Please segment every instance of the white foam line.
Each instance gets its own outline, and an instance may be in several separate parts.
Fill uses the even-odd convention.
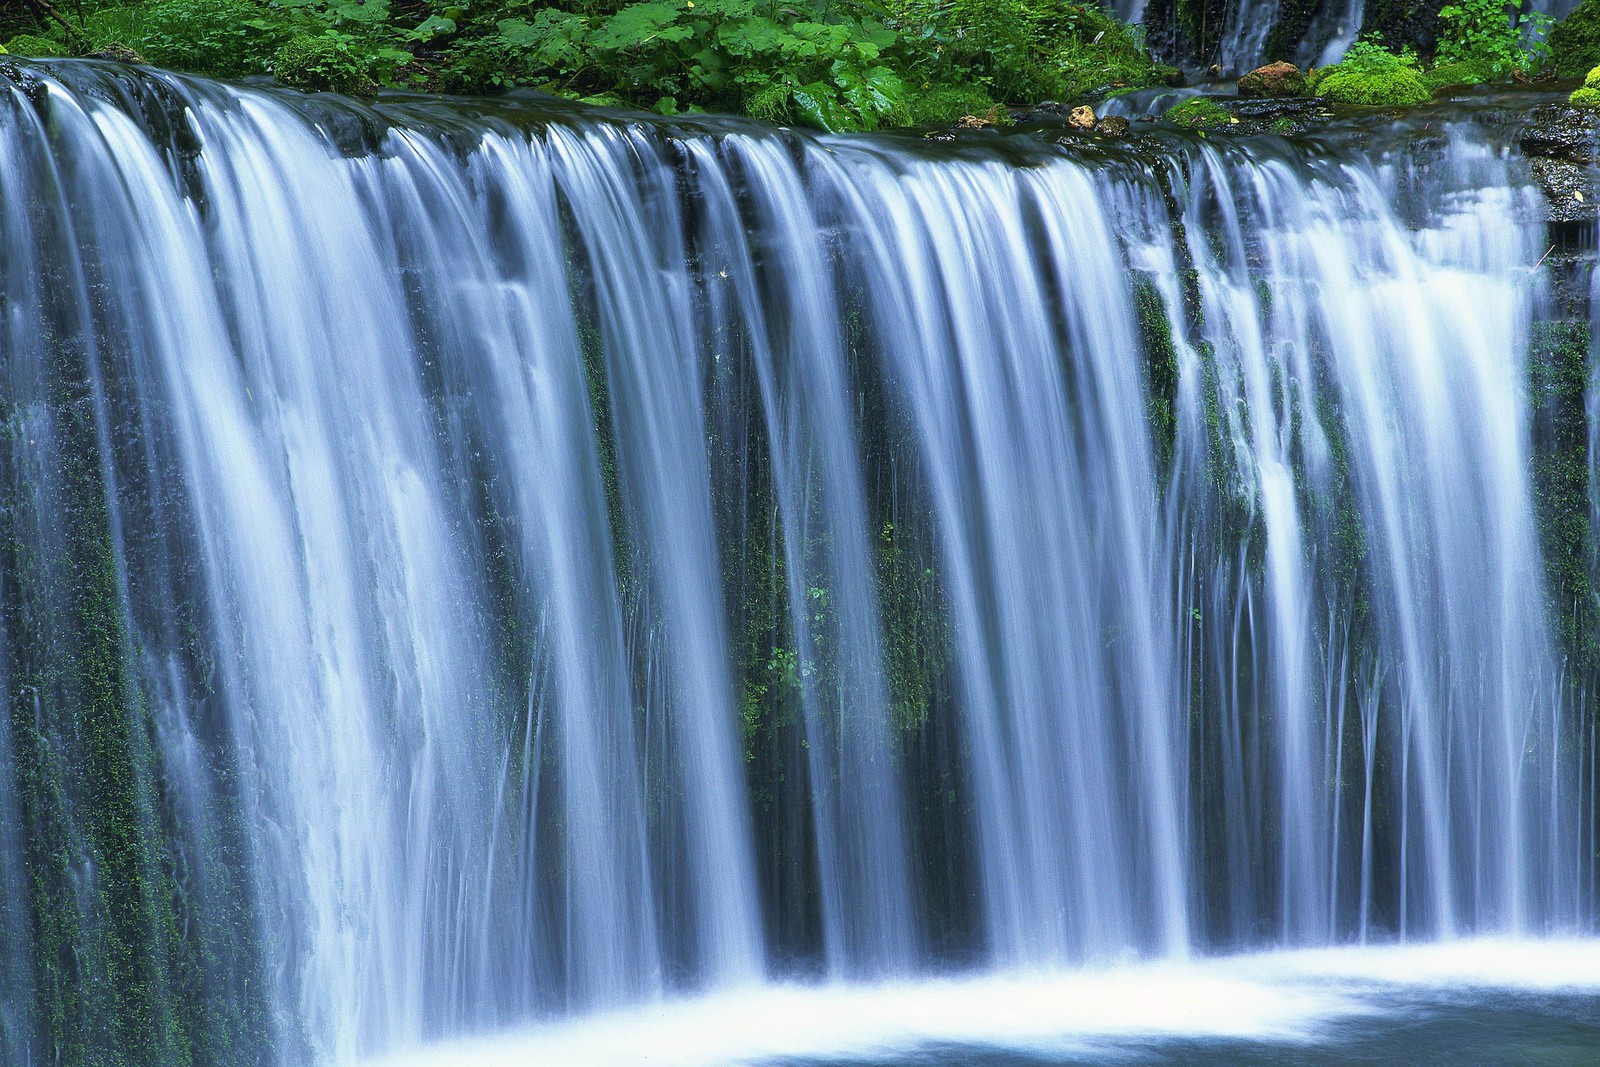
[[[494,1037],[417,1050],[371,1062],[375,1067],[738,1067],[784,1057],[874,1056],[938,1044],[1049,1051],[1085,1049],[1122,1039],[1175,1037],[1307,1041],[1332,1022],[1382,1010],[1372,986],[1428,989],[1485,987],[1542,990],[1600,989],[1600,941],[1543,942],[1480,940],[1425,946],[1301,950],[1176,963],[1145,963],[1061,973],[991,975],[866,986],[772,985],[597,1014]]]

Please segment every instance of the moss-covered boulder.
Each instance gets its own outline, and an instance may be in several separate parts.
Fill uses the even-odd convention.
[[[23,34],[13,37],[5,42],[3,51],[8,54],[32,58],[46,58],[63,56],[67,54],[57,42],[45,37],[29,34]]]
[[[1600,108],[1600,66],[1596,66],[1587,73],[1584,85],[1572,93],[1569,99],[1574,106],[1587,109],[1595,109]]]
[[[359,58],[344,48],[339,41],[331,37],[302,35],[294,38],[280,48],[274,56],[272,69],[274,77],[283,85],[305,92],[331,92],[358,97],[373,96],[377,88]]]
[[[126,64],[141,65],[146,65],[147,61],[137,50],[124,44],[118,43],[108,43],[85,54],[84,58],[95,59]]]
[[[1308,91],[1309,83],[1307,75],[1292,63],[1280,61],[1256,69],[1240,77],[1238,84],[1238,92],[1241,97],[1252,98],[1284,98],[1302,96]]]
[[[1335,102],[1365,106],[1410,106],[1426,102],[1433,93],[1424,82],[1415,57],[1409,50],[1398,54],[1390,52],[1370,41],[1363,41],[1352,47],[1339,64],[1318,71],[1315,80],[1316,96]]]
[[[1447,87],[1476,85],[1491,81],[1491,73],[1481,64],[1468,60],[1438,65],[1420,75],[1424,86],[1431,92],[1437,92]]]
[[[1548,38],[1550,62],[1560,77],[1581,77],[1600,63],[1600,0],[1585,0],[1561,22],[1552,29]]]

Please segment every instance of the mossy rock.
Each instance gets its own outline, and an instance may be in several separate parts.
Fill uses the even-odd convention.
[[[1550,61],[1559,77],[1581,77],[1600,64],[1600,0],[1585,0],[1550,31],[1548,39]]]
[[[136,65],[148,65],[145,59],[136,49],[120,43],[108,43],[85,54],[84,58]]]
[[[1600,89],[1584,86],[1574,91],[1568,101],[1574,106],[1586,109],[1600,109]]]
[[[1238,79],[1238,92],[1241,97],[1252,98],[1285,98],[1303,96],[1308,90],[1309,82],[1306,74],[1292,63],[1280,61],[1253,70]]]
[[[1389,69],[1366,71],[1331,68],[1319,79],[1316,90],[1317,96],[1340,103],[1380,107],[1411,106],[1423,103],[1431,98],[1432,93],[1414,69],[1398,65]]]
[[[66,51],[56,42],[48,38],[30,34],[17,35],[4,43],[4,48],[0,50],[6,53],[31,58],[42,58],[61,57],[67,55]]]
[[[301,35],[280,47],[274,57],[272,71],[278,83],[303,92],[330,92],[357,97],[369,97],[376,94],[377,86],[369,76],[361,60],[344,49],[332,38]]]
[[[1481,65],[1471,61],[1459,61],[1438,66],[1422,74],[1421,78],[1424,85],[1430,92],[1437,92],[1442,89],[1453,86],[1462,86],[1482,84],[1491,80],[1489,72]]]
[[[1214,129],[1229,126],[1237,121],[1229,111],[1208,97],[1195,97],[1184,101],[1168,109],[1164,116],[1167,121],[1179,126],[1191,129]]]

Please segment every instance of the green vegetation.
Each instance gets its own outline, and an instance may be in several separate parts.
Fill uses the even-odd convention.
[[[1432,94],[1423,81],[1419,61],[1410,49],[1397,54],[1389,51],[1373,39],[1363,39],[1351,47],[1339,64],[1318,70],[1315,80],[1316,96],[1342,103],[1369,106],[1410,106],[1426,102]]]
[[[1005,103],[1034,103],[1044,100],[1069,100],[1168,81],[1175,72],[1152,63],[1138,35],[1094,5],[1054,0],[893,0],[883,9],[886,25],[898,30],[909,81],[915,85],[964,84],[975,82]]]
[[[23,34],[12,38],[6,43],[5,52],[26,57],[45,58],[61,56],[66,54],[57,43],[47,38],[29,34]]]
[[[1513,72],[1535,70],[1542,66],[1548,50],[1544,41],[1552,20],[1549,16],[1534,13],[1516,18],[1509,16],[1503,0],[1458,0],[1439,9],[1439,32],[1435,60],[1439,65],[1469,64],[1487,70],[1491,78],[1509,77]]]
[[[1207,97],[1193,97],[1168,109],[1164,116],[1167,121],[1180,126],[1192,129],[1210,129],[1224,127],[1233,123],[1235,119],[1228,110]]]
[[[1571,94],[1569,100],[1575,106],[1586,108],[1600,108],[1600,65],[1588,72],[1584,85]]]
[[[835,130],[953,122],[969,114],[1002,119],[1000,105],[1087,98],[1170,80],[1176,72],[1151,62],[1140,35],[1093,5],[1059,0],[574,0],[551,4],[525,0],[488,0],[473,6],[448,0],[90,0],[58,21],[45,17],[7,25],[17,31],[6,46],[29,57],[126,51],[160,67],[218,77],[272,74],[290,88],[364,95],[381,86],[478,93],[523,86],[596,103],[625,104],[669,114],[701,110],[730,111]]]
[[[307,92],[324,91],[360,96],[374,92],[376,87],[368,76],[366,66],[359,55],[344,42],[328,36],[316,37],[301,34],[278,49],[274,56],[272,65],[275,76],[284,85]]]
[[[1177,424],[1176,401],[1178,374],[1177,353],[1167,306],[1155,283],[1147,275],[1139,274],[1134,276],[1133,301],[1145,363],[1148,386],[1147,413],[1157,458],[1163,472],[1169,471],[1176,446]]]
[[[1550,63],[1559,77],[1581,77],[1600,63],[1600,0],[1585,0],[1550,31],[1548,39]]]
[[[1475,85],[1495,80],[1492,71],[1472,59],[1436,65],[1420,75],[1424,85],[1431,93],[1450,86]]]
[[[1593,598],[1588,563],[1593,554],[1588,454],[1589,427],[1585,402],[1591,341],[1589,323],[1557,320],[1534,323],[1529,364],[1531,394],[1535,402],[1533,472],[1534,501],[1547,580],[1548,615],[1567,654],[1586,667],[1594,666],[1597,655]]]

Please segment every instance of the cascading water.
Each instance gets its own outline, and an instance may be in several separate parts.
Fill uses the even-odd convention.
[[[658,124],[512,101],[483,112],[397,99],[376,108],[72,63],[6,69],[0,165],[6,500],[0,556],[0,684],[10,710],[0,756],[0,1047],[9,1061],[89,1060],[111,1048],[150,1062],[338,1062],[519,1023],[800,976],[900,980],[957,964],[1045,969],[1236,948],[1590,931],[1594,924],[1593,751],[1583,655],[1552,574],[1589,550],[1550,540],[1544,501],[1577,469],[1587,545],[1589,470],[1541,433],[1578,324],[1558,317],[1537,210],[1489,129],[1460,122],[1444,142],[1392,154],[1174,140],[1143,155],[1030,144],[809,137],[736,123]]]
[[[1227,77],[1237,76],[1267,62],[1286,60],[1315,68],[1336,63],[1363,34],[1423,34],[1424,50],[1430,49],[1434,33],[1432,11],[1369,3],[1365,0],[1316,0],[1288,3],[1283,0],[1216,0],[1198,5],[1146,0],[1118,0],[1109,6],[1119,19],[1129,23],[1148,22],[1161,40],[1166,60],[1186,67],[1205,68],[1215,63]],[[1535,12],[1561,20],[1577,6],[1574,0],[1538,0],[1516,6],[1521,18]],[[1398,19],[1401,28],[1387,25]]]

